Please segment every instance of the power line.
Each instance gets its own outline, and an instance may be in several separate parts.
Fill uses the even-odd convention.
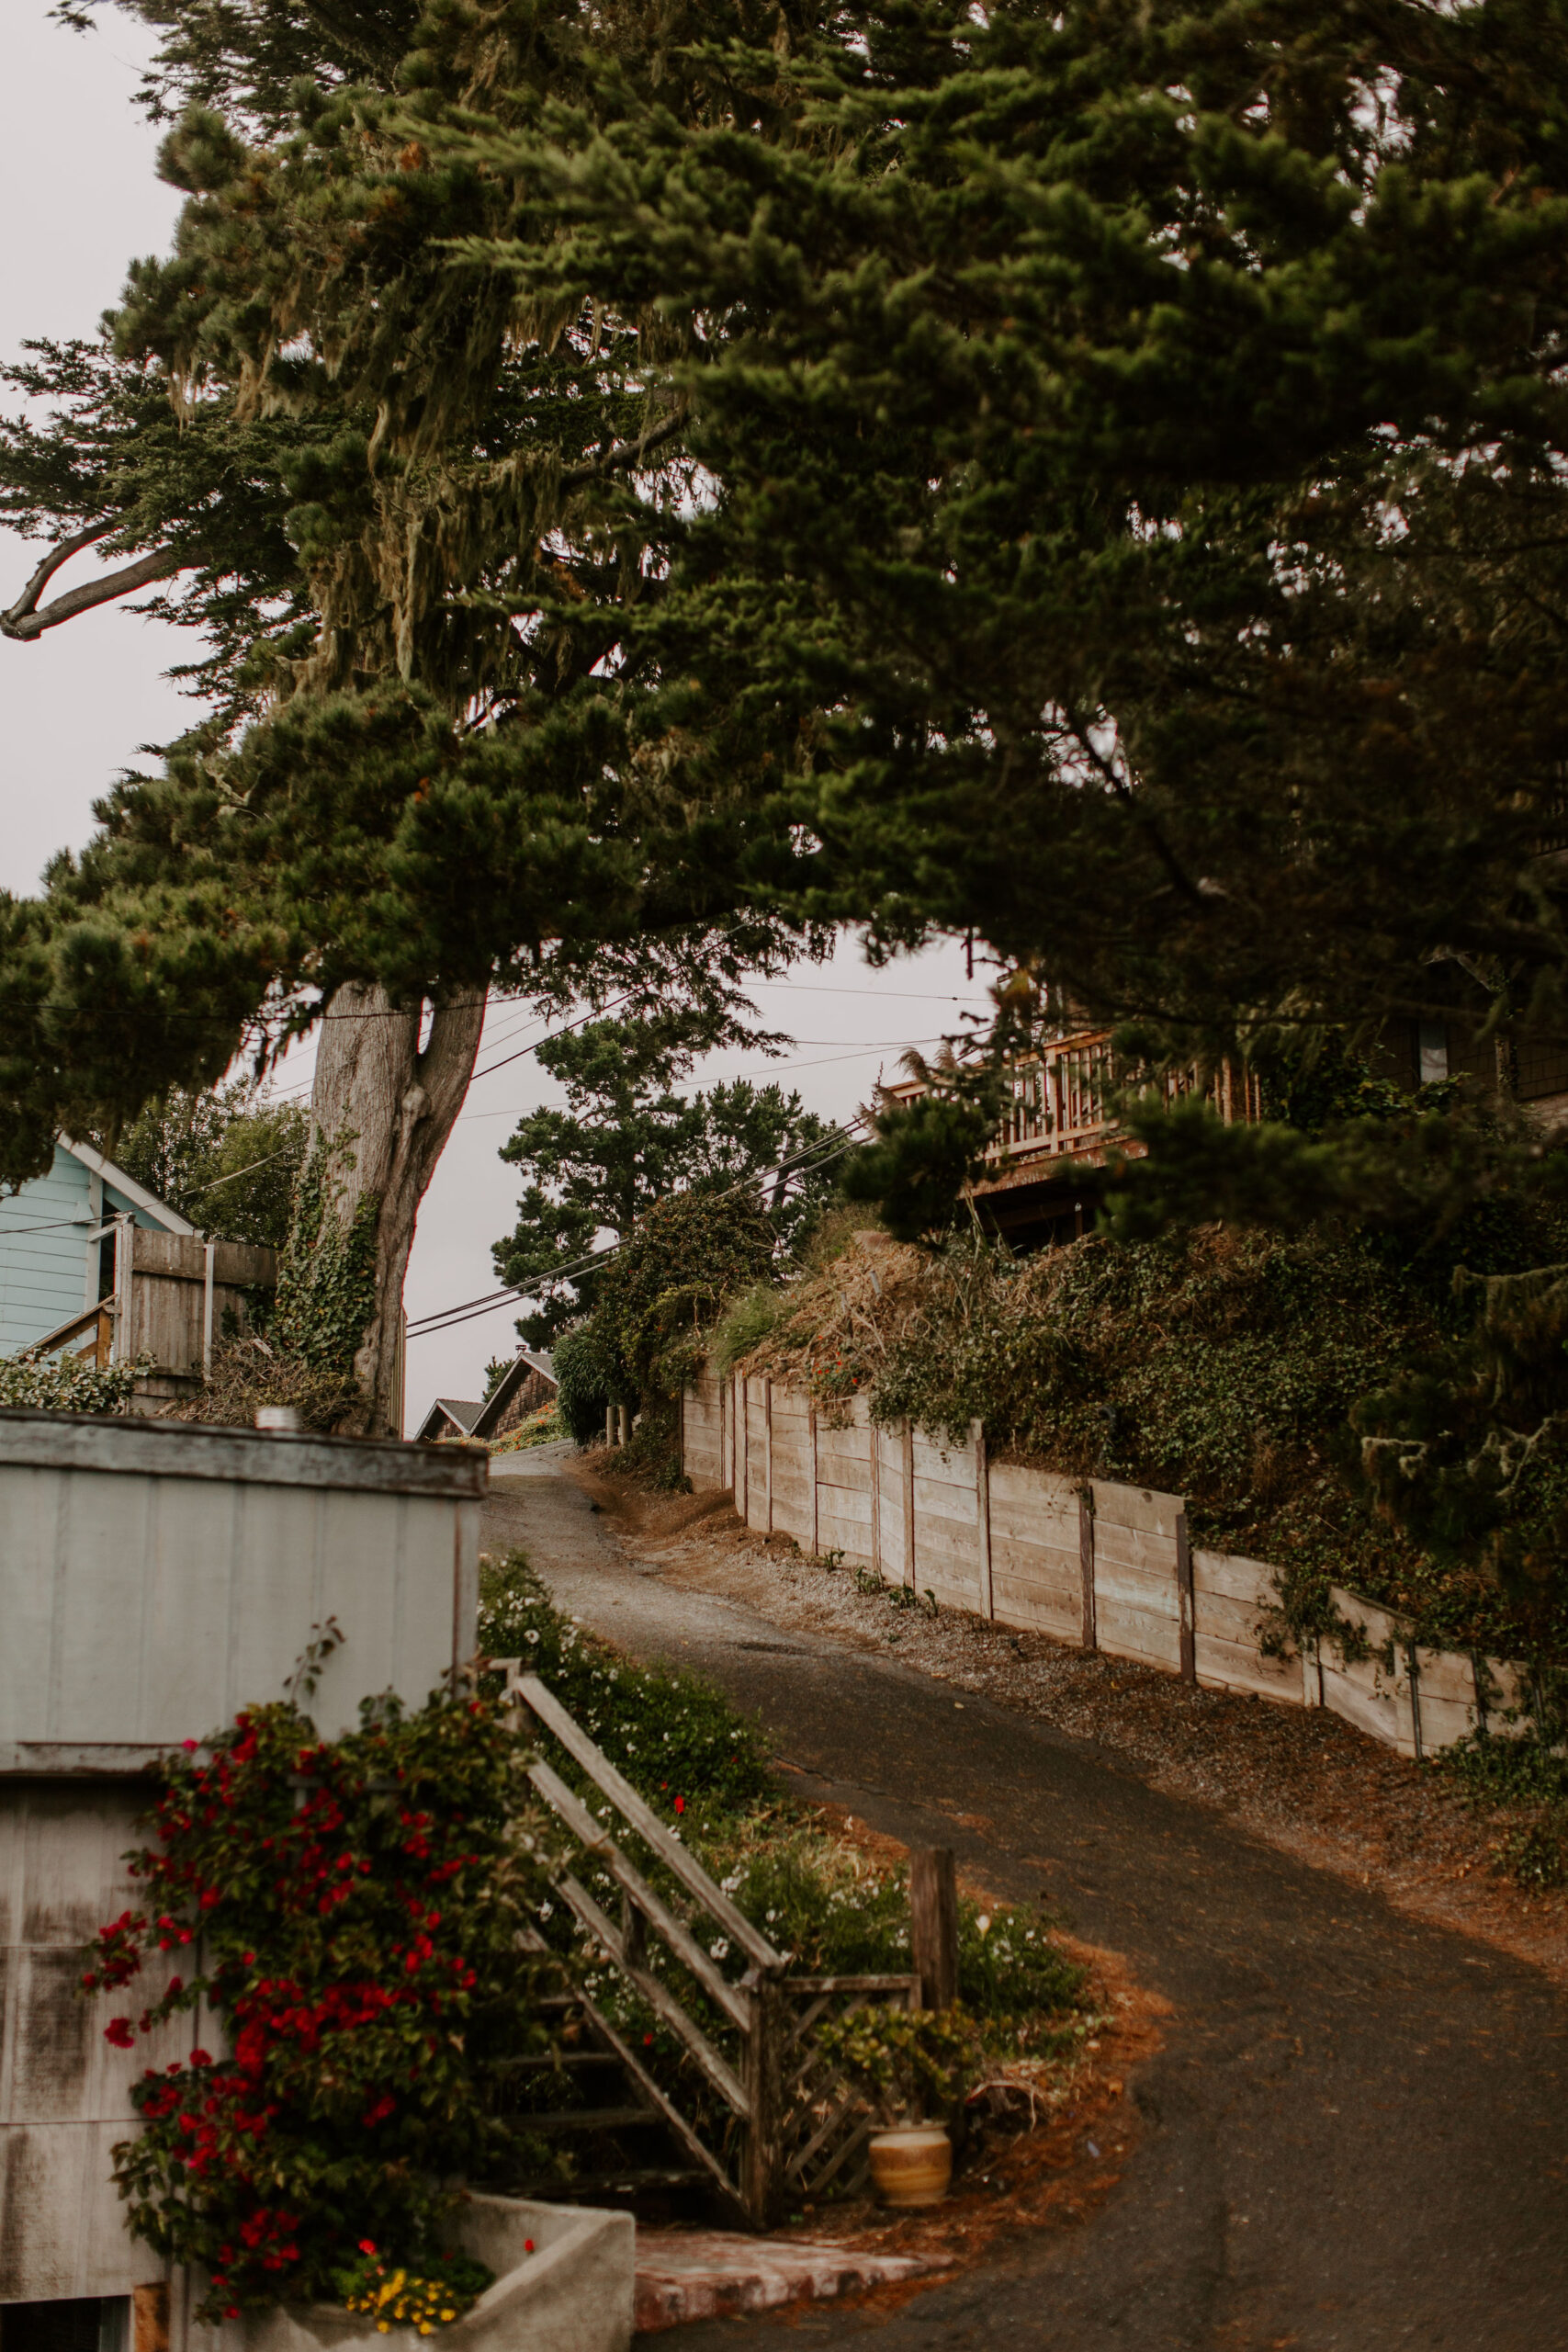
[[[716,1197],[730,1198],[740,1193],[765,1185],[770,1180],[793,1173],[815,1173],[853,1148],[856,1131],[866,1124],[863,1117],[854,1118],[775,1166],[749,1174]],[[406,1338],[427,1336],[496,1311],[536,1294],[513,1286],[420,1317],[407,1327]],[[621,1251],[632,1237],[628,1235],[599,1250],[591,1251],[577,1260],[552,1269],[541,1279],[551,1287],[600,1265]],[[824,1148],[832,1143],[839,1147],[829,1152]]]

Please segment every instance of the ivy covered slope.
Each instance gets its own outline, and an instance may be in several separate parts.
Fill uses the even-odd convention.
[[[829,1409],[863,1393],[875,1420],[903,1417],[961,1439],[977,1418],[994,1450],[1071,1475],[1118,1478],[1185,1495],[1196,1542],[1260,1558],[1284,1569],[1287,1609],[1305,1621],[1332,1580],[1417,1616],[1428,1639],[1512,1652],[1568,1646],[1568,1589],[1551,1536],[1568,1484],[1568,1447],[1551,1432],[1510,1493],[1495,1481],[1471,1510],[1414,1522],[1406,1499],[1390,1510],[1378,1432],[1416,1417],[1426,1381],[1448,1398],[1474,1369],[1478,1302],[1486,1285],[1540,1279],[1508,1271],[1564,1253],[1547,1211],[1481,1220],[1425,1253],[1393,1239],[1320,1224],[1287,1237],[1217,1224],[1122,1247],[1096,1238],[1019,1261],[969,1236],[932,1251],[899,1246],[879,1232],[840,1233],[840,1252],[799,1283],[740,1299],[718,1334],[716,1359],[805,1386]],[[1468,1257],[1473,1271],[1455,1297],[1454,1265]]]

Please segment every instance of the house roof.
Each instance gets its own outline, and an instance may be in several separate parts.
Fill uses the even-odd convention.
[[[524,1349],[519,1354],[478,1413],[469,1433],[479,1438],[489,1438],[519,1388],[532,1374],[538,1374],[555,1386],[556,1381],[552,1360],[547,1351]]]
[[[133,1178],[91,1147],[78,1142],[62,1132],[56,1136],[60,1147],[166,1231],[189,1236],[197,1234],[197,1228]]]

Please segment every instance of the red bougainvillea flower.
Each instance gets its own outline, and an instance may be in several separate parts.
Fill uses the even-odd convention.
[[[130,2019],[127,2017],[112,2018],[104,2030],[104,2037],[112,2046],[121,2049],[130,2049],[133,2045],[133,2033]]]
[[[374,2242],[367,2238],[358,2242],[358,2250],[367,2256],[375,2256],[378,2250]]]
[[[673,1801],[674,1809],[677,1815],[683,1814],[685,1807],[685,1801],[683,1796],[677,1794]]]

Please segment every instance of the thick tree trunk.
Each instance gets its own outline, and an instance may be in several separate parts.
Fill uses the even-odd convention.
[[[472,991],[435,1003],[423,1051],[418,1047],[422,1013],[394,1010],[381,989],[354,984],[337,990],[322,1023],[310,1104],[311,1148],[333,1170],[321,1229],[335,1226],[345,1247],[358,1219],[374,1217],[374,1306],[352,1360],[363,1401],[341,1424],[346,1434],[399,1434],[398,1378],[403,1283],[421,1203],[466,1096],[484,1019],[484,997]]]

